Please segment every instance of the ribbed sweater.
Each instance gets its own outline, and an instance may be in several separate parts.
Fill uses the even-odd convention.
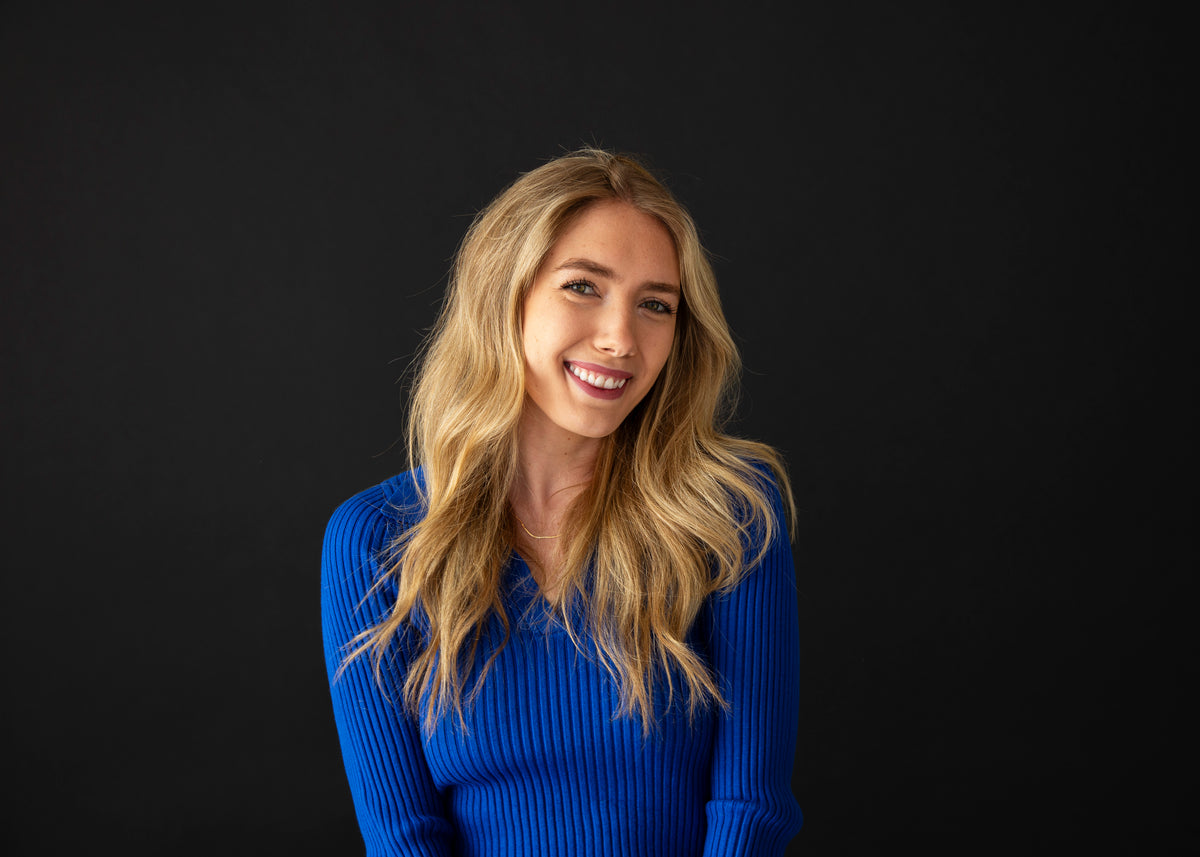
[[[443,717],[429,734],[403,708],[399,688],[422,637],[414,624],[396,642],[384,689],[376,682],[369,657],[359,657],[334,681],[347,641],[389,613],[397,592],[392,578],[368,594],[383,572],[381,554],[410,523],[417,500],[410,474],[402,474],[351,498],[336,510],[326,530],[322,563],[322,623],[335,718],[353,800],[368,855],[642,855],[652,857],[780,854],[801,825],[801,813],[790,789],[798,714],[798,625],[791,551],[785,534],[771,542],[764,558],[728,593],[709,598],[688,639],[715,672],[730,707],[689,720],[678,700],[669,708],[659,700],[657,723],[646,738],[639,717],[617,717],[619,693],[585,636],[581,653],[541,595],[527,565],[514,551],[506,569],[501,593],[512,629],[472,705],[464,707],[465,732],[454,715]],[[488,648],[504,638],[495,616],[484,634]],[[774,491],[775,514],[784,521],[778,491]],[[489,651],[476,658],[472,683]]]

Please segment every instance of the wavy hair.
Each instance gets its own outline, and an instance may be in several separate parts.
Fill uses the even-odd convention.
[[[453,709],[461,722],[464,693],[470,705],[498,653],[494,648],[472,687],[466,688],[490,616],[497,615],[504,630],[503,646],[511,629],[502,601],[501,579],[516,540],[507,500],[517,467],[517,426],[525,403],[522,307],[536,273],[558,237],[587,206],[602,200],[620,200],[658,219],[673,236],[682,290],[674,341],[664,368],[646,396],[611,436],[604,438],[591,479],[564,517],[565,563],[555,604],[575,644],[583,651],[582,633],[594,640],[597,657],[621,689],[620,716],[639,715],[647,732],[656,718],[654,700],[665,685],[668,708],[677,693],[686,693],[688,717],[711,705],[725,706],[716,678],[686,638],[708,596],[732,588],[780,529],[795,517],[790,488],[780,457],[770,446],[721,433],[730,413],[741,363],[720,305],[715,277],[691,217],[665,186],[633,157],[586,147],[522,175],[475,217],[455,256],[441,313],[419,361],[406,427],[410,467],[422,467],[424,486],[417,484],[422,508],[385,554],[386,572],[377,587],[390,578],[398,590],[391,614],[353,640],[348,661],[369,651],[380,682],[389,647],[409,624],[420,624],[424,645],[410,662],[402,700],[428,731],[445,712]],[[764,464],[775,473],[789,521],[775,520]],[[746,561],[747,544],[760,544],[760,553]]]

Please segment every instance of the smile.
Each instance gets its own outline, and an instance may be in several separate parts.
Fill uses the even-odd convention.
[[[583,369],[573,364],[567,363],[568,369],[575,377],[596,388],[608,390],[618,389],[624,386],[628,379],[610,376]]]
[[[567,360],[563,365],[571,382],[590,398],[604,400],[618,400],[624,395],[627,381],[634,377],[630,373],[593,364],[584,363],[578,364]]]

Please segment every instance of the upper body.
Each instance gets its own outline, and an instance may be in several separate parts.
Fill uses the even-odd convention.
[[[729,594],[714,595],[694,627],[691,641],[721,678],[730,706],[728,712],[709,711],[690,722],[678,703],[665,712],[647,739],[636,718],[613,718],[620,701],[610,676],[587,652],[581,654],[549,610],[525,562],[514,552],[505,572],[505,604],[512,623],[511,633],[474,703],[465,710],[466,730],[448,716],[429,735],[398,705],[395,672],[381,689],[367,660],[358,659],[331,685],[336,721],[355,806],[369,855],[417,854],[512,855],[778,855],[800,826],[801,814],[790,788],[798,711],[798,636],[792,557],[786,538],[776,538],[756,567]],[[322,612],[327,666],[332,679],[344,657],[344,644],[392,609],[394,584],[369,593],[381,574],[380,557],[419,502],[408,472],[352,497],[335,512],[326,531],[322,568]],[[395,671],[402,674],[416,637],[395,643]],[[492,625],[490,643],[503,636],[503,628]]]
[[[797,718],[797,619],[787,525],[792,501],[782,461],[770,446],[722,434],[718,420],[737,374],[737,353],[720,307],[716,281],[689,214],[660,182],[632,158],[582,149],[521,176],[475,218],[456,256],[441,315],[424,354],[409,404],[410,472],[354,497],[337,510],[327,530],[323,563],[323,626],[335,713],[358,816],[370,854],[779,854],[800,825],[800,813],[789,789]]]

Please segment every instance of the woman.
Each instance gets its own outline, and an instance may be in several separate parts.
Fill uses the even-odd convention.
[[[797,718],[798,631],[787,523],[791,497],[778,456],[767,446],[722,435],[717,414],[737,376],[737,354],[720,308],[715,280],[690,217],[663,185],[631,158],[590,148],[559,158],[519,178],[474,220],[457,255],[442,312],[422,360],[410,405],[409,448],[414,469],[346,501],[328,524],[323,555],[323,629],[336,721],[367,854],[755,855],[780,853],[802,821],[790,788]]]

